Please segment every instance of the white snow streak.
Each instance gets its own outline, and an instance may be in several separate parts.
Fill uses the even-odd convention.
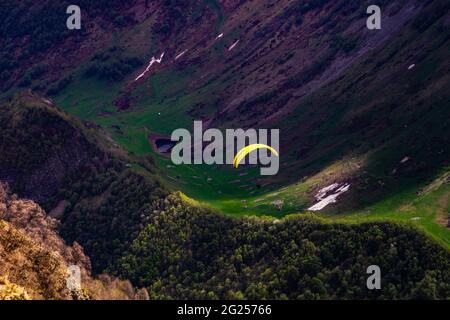
[[[238,44],[240,40],[238,40],[230,46],[228,50],[229,51],[233,50],[237,45]]]
[[[407,156],[403,158],[403,159],[399,162],[403,164],[409,161],[411,159]]]
[[[150,69],[154,63],[158,63],[159,64],[161,63],[164,56],[165,52],[163,52],[160,57],[161,58],[157,59],[153,56],[149,63],[149,64],[144,72],[139,75],[135,80],[136,81],[143,77]]]
[[[183,56],[188,50],[187,49],[183,51],[175,57],[175,60],[177,60]]]
[[[318,201],[319,200],[323,199],[326,194],[331,191],[335,190],[340,185],[337,183],[335,183],[322,189],[318,191],[318,192],[315,197]]]
[[[224,34],[222,33],[218,35],[215,40],[217,40],[223,37]]]

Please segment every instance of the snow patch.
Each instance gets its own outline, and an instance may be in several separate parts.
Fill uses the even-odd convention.
[[[327,193],[336,189],[340,186],[339,185],[338,183],[335,183],[331,185],[321,189],[322,190],[319,190],[315,197],[317,201],[318,200],[322,200],[325,197]]]
[[[315,199],[319,202],[307,209],[310,211],[319,211],[321,210],[330,204],[337,202],[338,197],[349,190],[350,184],[346,183],[342,184],[335,183],[331,185],[322,189],[316,194]],[[332,194],[328,193],[332,192]]]
[[[215,40],[217,40],[223,37],[225,35],[222,33],[218,35]]]
[[[53,103],[48,99],[42,98],[42,101],[49,105],[53,105]]]
[[[238,40],[232,44],[229,48],[228,51],[230,51],[234,49],[240,41],[241,40]]]
[[[154,63],[158,63],[159,64],[161,63],[165,53],[164,51],[160,56],[160,57],[161,58],[157,59],[153,56],[144,72],[139,75],[135,80],[136,81],[137,81],[145,75],[150,69]]]
[[[175,57],[175,60],[177,60],[183,56],[188,50],[187,49],[183,51]]]
[[[409,161],[411,159],[407,156],[405,157],[401,160],[401,163],[403,164]]]

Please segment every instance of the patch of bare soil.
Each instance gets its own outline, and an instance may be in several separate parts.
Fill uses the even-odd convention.
[[[447,209],[449,205],[450,197],[450,193],[447,193],[439,199],[438,204],[439,204],[436,217],[436,222],[441,225],[450,229],[450,213]]]

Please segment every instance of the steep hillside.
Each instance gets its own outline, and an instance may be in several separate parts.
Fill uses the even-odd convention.
[[[9,14],[8,1],[2,3],[0,12],[4,12],[4,46],[17,48],[12,67],[15,75],[9,78],[7,96],[21,87],[30,87],[35,91],[48,94],[66,111],[100,125],[120,144],[132,153],[145,156],[152,154],[167,184],[224,212],[237,215],[250,214],[280,216],[305,210],[315,205],[317,192],[334,184],[350,184],[348,191],[320,212],[331,214],[368,209],[384,199],[417,193],[440,176],[449,164],[449,107],[449,15],[448,4],[441,1],[382,1],[382,30],[366,29],[367,1],[181,1],[133,1],[113,2],[107,10],[105,2],[78,3],[83,10],[83,27],[81,31],[66,31],[64,4],[33,3],[32,10],[26,10],[25,4],[14,9],[15,14]],[[253,166],[244,166],[238,171],[226,166],[173,166],[169,159],[153,151],[148,136],[163,136],[178,128],[191,128],[193,119],[203,119],[206,126],[225,128],[281,128],[281,169],[275,177],[260,177]],[[30,51],[30,58],[21,58],[20,42],[41,49]],[[57,28],[35,16],[48,10]],[[27,72],[31,80],[20,85]],[[29,182],[37,178],[30,173]],[[20,28],[13,27],[18,19]],[[52,188],[45,186],[40,193]],[[409,204],[397,202],[398,207]],[[45,167],[34,175],[45,172]]]
[[[26,292],[23,288],[12,283],[6,278],[4,277],[0,277],[0,300],[29,300],[30,298]]]
[[[26,87],[34,83],[39,79],[46,79],[45,84],[36,85],[36,89],[43,88],[63,74],[65,70],[70,69],[67,57],[79,62],[94,50],[99,49],[102,43],[110,38],[98,27],[103,24],[105,29],[110,26],[124,26],[130,23],[130,19],[117,17],[122,9],[129,7],[132,1],[87,1],[83,0],[78,2],[95,21],[90,23],[88,27],[89,31],[85,29],[79,33],[71,33],[66,27],[66,9],[71,3],[67,1],[44,1],[36,0],[19,2],[12,0],[5,0],[0,4],[0,18],[2,22],[0,29],[1,56],[0,63],[2,71],[0,79],[2,89],[10,88],[15,82],[19,87]],[[87,45],[79,46],[77,44],[84,41],[98,44],[93,47]]]
[[[78,186],[79,194],[78,201],[74,202],[72,206],[67,208],[62,219],[62,235],[70,241],[79,241],[86,250],[87,254],[93,258],[93,270],[97,273],[101,273],[127,250],[133,241],[147,224],[155,209],[153,203],[166,197],[167,193],[160,184],[145,173],[138,173],[132,170],[128,170],[119,174],[113,171],[109,171]]]
[[[65,197],[75,197],[73,187],[96,177],[108,171],[121,172],[133,163],[141,164],[151,171],[151,165],[143,160],[133,159],[126,155],[108,135],[92,123],[84,123],[60,111],[50,100],[31,94],[20,94],[0,106],[0,125],[2,129],[2,136],[0,140],[0,179],[10,184],[13,189],[21,195],[35,200],[51,209],[51,205],[55,205]]]
[[[291,188],[312,176],[349,161],[357,164],[359,169],[341,175],[334,171],[333,178],[301,185],[302,192],[294,196],[300,201],[292,202],[289,197],[280,200],[289,205],[283,207],[282,214],[302,211],[313,205],[315,192],[334,183],[352,182],[350,188],[334,211],[361,209],[395,193],[421,188],[436,177],[442,167],[448,164],[448,126],[448,62],[448,4],[441,1],[387,1],[378,3],[382,8],[382,30],[376,31],[366,29],[367,1],[198,1],[132,1],[113,4],[109,10],[104,9],[103,2],[93,5],[82,2],[84,26],[81,31],[62,32],[65,11],[51,7],[59,26],[54,31],[42,20],[43,33],[55,36],[55,45],[34,52],[26,64],[18,57],[8,92],[14,92],[27,72],[32,74],[22,87],[30,87],[39,92],[50,94],[68,112],[99,124],[127,149],[137,154],[153,153],[147,139],[149,134],[168,134],[177,127],[191,128],[193,119],[203,119],[206,125],[222,128],[250,127],[281,128],[281,169],[277,176],[263,179],[257,176],[254,168],[244,167],[242,173],[219,167],[195,166],[188,168],[171,166],[167,158],[156,155],[156,161],[169,184],[228,213],[278,214],[254,205],[248,210],[238,202],[257,200],[283,187]],[[26,13],[21,20],[24,30],[4,38],[11,46],[37,39],[26,26],[37,19]],[[45,74],[37,71],[42,63],[50,66]],[[36,13],[49,7],[35,4]]]
[[[57,232],[57,221],[47,216],[45,212],[36,204],[29,200],[23,200],[10,193],[6,185],[0,184],[0,300],[7,299],[65,299],[137,299],[146,297],[146,292],[134,289],[129,282],[121,281],[105,276],[95,279],[90,276],[90,259],[84,255],[82,247],[75,242],[71,248],[60,238]],[[81,269],[81,290],[72,291],[67,287],[68,269],[69,265],[78,265]]]
[[[151,298],[168,299],[394,299],[448,299],[450,293],[449,252],[432,241],[412,227],[404,224],[376,223],[352,225],[329,224],[311,216],[293,217],[280,220],[254,218],[235,219],[218,215],[183,199],[178,195],[173,195],[158,204],[158,209],[149,221],[147,226],[136,239],[126,255],[110,268],[139,284],[148,287]],[[377,264],[382,268],[384,290],[367,291],[365,270],[367,265]]]
[[[33,199],[45,206],[50,216],[62,220],[62,231],[71,241],[82,240],[89,256],[94,255],[94,271],[101,272],[115,256],[120,254],[141,230],[145,221],[145,213],[151,211],[149,205],[167,194],[166,190],[152,173],[153,167],[149,159],[131,156],[123,150],[104,132],[93,124],[82,122],[62,112],[48,100],[35,95],[21,94],[1,107],[0,124],[3,134],[0,140],[0,181],[8,182],[14,191],[24,197]],[[30,222],[25,219],[22,224],[31,227]],[[10,219],[19,219],[11,214]],[[90,242],[96,242],[95,247],[91,246]],[[100,246],[97,240],[103,242]]]
[[[14,283],[23,287],[26,293],[35,299],[71,299],[71,294],[69,290],[66,286],[66,279],[68,276],[68,271],[61,257],[57,256],[51,251],[47,251],[34,242],[24,234],[18,231],[4,221],[0,221],[1,239],[0,244],[2,260],[0,264],[0,273]]]
[[[89,141],[88,135],[83,132],[79,121],[69,121],[68,117],[55,108],[50,100],[43,99],[30,95],[22,95],[1,106],[0,122],[2,127],[2,137],[0,141],[1,159],[0,179],[10,182],[14,189],[18,191],[23,195],[42,202],[55,195],[64,185],[64,180],[77,177],[81,178],[84,172],[88,174],[107,161],[106,155]]]
[[[290,216],[281,220],[270,218],[233,218],[224,216],[202,206],[181,194],[169,194],[146,168],[133,162],[130,167],[107,167],[101,172],[87,179],[68,184],[65,191],[56,196],[69,196],[69,203],[51,212],[61,221],[50,217],[32,201],[20,199],[10,194],[4,186],[0,189],[0,256],[1,294],[9,298],[82,299],[140,298],[165,299],[177,298],[216,299],[261,299],[266,298],[287,299],[342,299],[347,298],[370,299],[447,299],[449,295],[449,252],[409,224],[387,223],[367,223],[359,225],[333,224],[307,216]],[[385,271],[388,290],[378,293],[366,290],[366,266],[378,264]],[[74,263],[81,266],[83,271],[82,292],[70,293],[65,285],[67,266]],[[128,282],[113,279],[100,273],[108,273],[123,279],[130,279],[135,286],[148,288],[149,292],[135,290]],[[446,181],[445,177],[424,190],[424,194],[438,190]],[[39,151],[29,145],[22,151],[32,157]],[[71,121],[69,117],[60,121],[68,123],[57,128],[62,132]],[[90,275],[90,260],[97,276],[94,280]],[[12,104],[11,113],[24,107],[19,104]],[[26,103],[33,111],[36,96]],[[119,153],[120,157],[136,158]],[[47,153],[42,155],[46,159],[52,155]],[[56,231],[61,231],[64,242]],[[75,243],[69,248],[65,243]],[[89,260],[83,252],[84,246]]]
[[[65,88],[73,80],[70,74],[82,64],[90,60],[94,62],[99,52],[113,42],[117,32],[122,38],[134,28],[136,32],[134,42],[145,41],[148,45],[150,38],[155,38],[159,42],[168,41],[174,34],[182,32],[186,25],[194,25],[206,32],[214,25],[201,19],[205,15],[215,14],[213,9],[219,8],[215,1],[206,1],[200,0],[188,1],[108,0],[96,1],[82,0],[77,2],[83,13],[83,28],[79,31],[69,31],[66,26],[66,9],[72,3],[68,1],[33,0],[25,2],[7,0],[0,3],[0,18],[2,22],[0,29],[1,38],[0,65],[2,70],[0,84],[3,89],[13,89],[19,87],[31,87],[35,90],[54,94]],[[138,49],[135,45],[132,49],[128,45],[125,60],[115,56],[101,60],[94,71],[91,67],[91,73],[108,80],[121,80],[140,64],[145,63],[141,59],[148,54],[147,48]],[[148,38],[149,30],[154,35]]]

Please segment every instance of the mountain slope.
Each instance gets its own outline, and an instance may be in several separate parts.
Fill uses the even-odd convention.
[[[45,206],[50,215],[63,221],[62,232],[70,241],[81,240],[89,255],[95,255],[94,270],[100,273],[105,267],[143,227],[144,213],[150,211],[149,205],[153,201],[164,197],[167,193],[166,189],[152,173],[153,167],[149,159],[134,157],[127,154],[99,128],[89,123],[84,123],[60,111],[55,105],[43,98],[30,94],[21,94],[0,107],[3,111],[0,116],[0,123],[3,134],[0,144],[0,180],[9,183],[14,191],[21,196],[30,198]],[[95,248],[89,242],[95,242]]]
[[[0,184],[0,300],[7,299],[56,299],[60,300],[83,299],[135,299],[145,297],[145,292],[136,290],[127,282],[103,276],[98,279],[91,278],[89,258],[85,256],[82,247],[75,242],[71,248],[60,238],[57,232],[57,221],[47,216],[45,212],[36,204],[29,200],[23,200],[10,193],[6,185]],[[78,265],[81,270],[81,290],[69,290],[66,284],[69,273],[68,269],[69,265]]]
[[[78,122],[68,123],[67,116],[57,110],[49,100],[41,99],[31,96],[24,96],[2,105],[0,119],[3,135],[0,143],[1,159],[0,179],[11,183],[15,190],[20,190],[21,194],[39,201],[43,201],[55,195],[64,185],[63,180],[72,178],[79,173],[93,171],[95,167],[107,162],[106,156],[89,142],[87,135],[82,133]]]
[[[318,191],[334,184],[350,184],[349,190],[319,212],[331,217],[338,213],[369,210],[385,199],[418,192],[438,178],[449,164],[449,117],[449,27],[448,3],[440,1],[385,1],[378,4],[382,9],[382,30],[366,29],[366,1],[196,1],[132,1],[112,4],[110,10],[102,10],[104,3],[79,5],[86,11],[82,32],[53,32],[43,20],[41,26],[56,42],[35,52],[26,62],[17,51],[17,62],[7,95],[20,88],[20,79],[28,73],[37,74],[26,87],[50,95],[67,112],[98,124],[128,151],[141,156],[152,155],[166,184],[210,205],[223,212],[238,215],[251,214],[281,216],[314,208]],[[226,166],[173,166],[169,159],[153,150],[148,136],[163,136],[178,128],[191,128],[194,119],[204,119],[204,127],[235,128],[281,128],[281,169],[275,177],[260,177],[253,166],[243,166],[239,171]],[[20,24],[24,30],[4,38],[5,46],[14,46],[34,35],[26,25],[36,23],[32,15],[24,15]],[[52,14],[62,25],[65,15],[59,9],[51,7]],[[49,66],[47,72],[36,72],[42,63]],[[33,6],[37,12],[48,7],[37,3]],[[409,196],[397,204],[398,208],[409,203]],[[119,11],[124,21],[115,21]],[[60,52],[61,48],[70,48],[70,52]],[[10,24],[6,18],[5,33]]]
[[[97,298],[146,298],[145,294],[130,287],[129,283],[100,276],[94,280],[89,276],[89,261],[92,261],[94,275],[106,273],[132,281],[133,285],[148,288],[148,296],[153,299],[189,298],[204,299],[261,299],[266,298],[287,299],[410,299],[414,298],[447,299],[449,295],[449,252],[411,225],[395,223],[334,224],[309,216],[299,215],[287,217],[281,220],[272,218],[242,218],[236,219],[219,214],[178,193],[169,195],[154,176],[143,166],[147,163],[143,160],[125,166],[107,167],[89,179],[68,184],[65,191],[56,195],[69,198],[70,202],[57,216],[60,222],[48,216],[35,203],[12,196],[8,191],[1,191],[0,218],[9,222],[1,222],[0,271],[9,293],[11,286],[19,296],[22,287],[32,298],[67,299],[73,297],[65,288],[66,266],[72,262],[84,267],[83,294],[75,294],[77,298]],[[377,263],[384,271],[389,291],[373,292],[366,289],[366,267]],[[24,101],[30,110],[42,108],[36,102],[37,96],[28,97],[29,101]],[[40,151],[25,143],[23,152],[33,158]],[[71,122],[71,117],[59,120],[66,123],[58,127],[57,138]],[[89,259],[83,254],[80,246],[67,247],[64,242],[71,243],[77,242],[85,249]],[[12,103],[10,112],[20,111],[24,106],[19,103]],[[445,179],[434,183],[427,192],[443,186]],[[130,155],[119,153],[120,158],[139,159]],[[43,161],[53,156],[45,153]],[[108,154],[115,159],[118,155]]]
[[[195,203],[186,203],[177,196],[172,196],[159,205],[159,211],[151,217],[148,225],[136,239],[127,254],[112,267],[138,284],[148,286],[151,297],[165,299],[382,299],[447,299],[449,294],[448,252],[412,227],[396,223],[366,223],[352,226],[326,223],[310,216],[279,220],[252,218],[235,219],[221,216],[198,207]],[[383,290],[367,290],[365,269],[371,264],[379,265],[383,272]]]
[[[54,48],[39,53],[51,71],[33,80],[31,85],[38,91],[49,92],[64,109],[71,113],[102,125],[115,139],[129,150],[141,154],[151,153],[147,137],[150,133],[167,134],[179,127],[191,128],[193,119],[204,119],[209,126],[228,127],[268,127],[281,128],[281,171],[275,178],[259,179],[251,168],[245,168],[246,178],[230,170],[214,167],[171,168],[166,158],[156,155],[158,164],[171,185],[226,212],[237,213],[227,202],[229,198],[249,199],[301,181],[349,158],[356,158],[361,168],[346,178],[353,182],[341,209],[362,208],[396,192],[422,187],[424,180],[433,180],[441,167],[448,165],[448,130],[448,72],[448,5],[439,1],[399,1],[379,3],[383,10],[383,28],[379,31],[368,31],[365,26],[367,4],[363,1],[352,2],[344,1],[277,1],[227,1],[151,2],[137,1],[123,4],[124,16],[135,16],[128,23],[117,25],[108,21],[108,16],[88,17],[83,33],[70,33],[59,41],[59,46],[73,48],[73,54],[64,54],[65,65],[50,59],[61,55]],[[312,205],[314,192],[336,181],[323,181],[307,190],[300,203],[285,212],[301,211]],[[406,157],[412,160],[399,171],[398,165]],[[75,47],[69,43],[76,35],[82,45]],[[206,182],[216,174],[220,186]],[[275,214],[255,208],[253,213]],[[226,187],[236,179],[238,188]],[[161,63],[149,63],[161,57]],[[60,79],[50,86],[53,77]],[[193,176],[201,177],[201,181],[194,181]],[[111,41],[112,32],[118,35]]]

